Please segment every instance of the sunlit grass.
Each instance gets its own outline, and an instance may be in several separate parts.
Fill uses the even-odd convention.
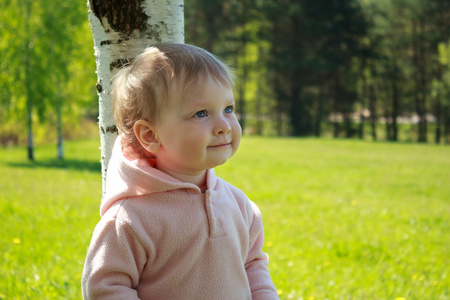
[[[246,138],[238,154],[229,163],[218,169],[218,174],[244,190],[261,207],[265,224],[266,236],[266,250],[270,255],[270,269],[282,299],[377,299],[394,299],[401,296],[407,299],[449,299],[450,295],[450,235],[450,147],[429,145],[376,143],[347,140],[305,139],[270,139]]]
[[[448,146],[378,143],[348,140],[263,138],[245,137],[236,156],[226,164],[217,169],[217,174],[243,190],[262,210],[266,234],[265,250],[270,256],[270,270],[281,299],[450,299],[450,227],[450,150]],[[86,252],[93,229],[99,218],[99,207],[101,187],[98,141],[85,140],[66,143],[66,162],[53,160],[56,150],[52,147],[41,147],[36,151],[37,163],[27,163],[24,149],[0,149],[0,249],[2,259],[0,263],[0,299],[81,299],[80,278]]]
[[[101,182],[98,143],[94,141],[81,141],[77,143],[68,143],[66,148],[67,160],[61,163],[52,157],[57,156],[54,147],[39,147],[36,152],[37,163],[26,162],[26,152],[22,149],[0,149],[0,224],[1,228],[0,243],[1,259],[0,268],[0,299],[80,299],[80,279],[86,249],[93,227],[99,218],[98,209],[98,200],[101,196]]]

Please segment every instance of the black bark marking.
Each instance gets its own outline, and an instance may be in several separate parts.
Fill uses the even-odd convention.
[[[117,60],[113,60],[110,65],[110,71],[113,71],[114,68],[120,69],[124,67],[125,66],[129,65],[131,63],[130,59],[115,59]]]
[[[103,134],[108,133],[108,132],[111,133],[118,133],[118,130],[116,125],[111,125],[113,126],[104,126],[106,127],[101,126],[100,128]]]
[[[111,40],[104,40],[106,41],[102,41],[100,44],[100,46],[109,45],[113,43]]]
[[[150,25],[150,28],[147,29],[146,34],[147,38],[150,39],[157,41],[155,42],[161,43],[162,41],[161,37],[160,36],[160,25],[158,24],[153,24],[155,25]],[[166,24],[163,22],[159,22],[162,23],[160,24],[164,26]]]
[[[103,26],[102,18],[106,18],[111,28],[118,32],[129,34],[131,34],[134,30],[145,31],[148,17],[142,10],[140,0],[89,0],[91,8],[96,16],[101,21]]]
[[[98,93],[101,93],[103,90],[102,85],[100,82],[96,84],[96,86]]]

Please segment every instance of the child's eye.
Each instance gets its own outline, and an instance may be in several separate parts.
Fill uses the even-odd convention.
[[[233,106],[229,106],[225,108],[224,112],[227,113],[233,113],[234,111],[234,107]]]
[[[202,111],[197,112],[194,116],[198,118],[202,118],[207,116],[206,111],[202,110]]]

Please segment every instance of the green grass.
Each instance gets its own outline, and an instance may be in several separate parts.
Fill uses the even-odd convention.
[[[450,150],[449,146],[379,143],[349,140],[271,138],[245,137],[237,154],[225,165],[217,168],[217,174],[243,190],[262,210],[266,237],[265,250],[270,256],[270,271],[282,299],[450,299]],[[37,154],[38,164],[27,163],[24,149],[0,149],[0,248],[2,259],[0,266],[0,299],[81,299],[80,280],[85,255],[93,229],[99,218],[98,212],[101,190],[98,141],[85,140],[66,143],[67,162],[52,160],[55,151],[52,146],[39,148]]]
[[[1,229],[0,242],[1,259],[0,268],[0,299],[81,299],[80,282],[84,258],[92,230],[99,218],[98,206],[101,195],[101,182],[98,141],[80,141],[66,144],[67,161],[60,162],[51,158],[56,156],[56,149],[52,147],[38,148],[36,152],[38,163],[33,164],[26,161],[26,153],[24,149],[0,149],[0,225]]]

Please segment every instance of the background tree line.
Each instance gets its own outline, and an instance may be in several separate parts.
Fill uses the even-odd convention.
[[[229,62],[237,72],[236,96],[239,118],[246,133],[275,135],[351,137],[396,140],[450,142],[450,3],[446,0],[339,0],[321,1],[299,0],[185,0],[185,20],[186,42],[206,48]],[[89,27],[86,4],[82,2],[56,0],[50,3],[43,0],[1,0],[0,5],[0,105],[0,140],[2,144],[27,143],[32,150],[34,139],[47,142],[84,134],[86,119],[95,122],[98,113],[92,35]]]
[[[436,142],[450,142],[449,59],[450,19],[450,2],[446,0],[338,0],[322,1],[300,0],[186,0],[186,41],[191,41],[227,59],[236,67],[239,79],[237,96],[241,121],[246,131],[259,134],[270,133],[279,135],[318,136],[329,134],[335,137],[370,137],[375,140],[380,138],[397,141],[403,132],[403,139],[424,142],[432,139]]]
[[[28,144],[28,156],[30,160],[34,159],[33,149],[35,142],[56,142],[58,146],[57,156],[63,158],[62,139],[81,136],[86,129],[85,119],[95,119],[98,114],[97,96],[95,90],[96,77],[92,35],[89,26],[86,3],[76,1],[12,0],[0,0],[0,7],[0,124],[0,141],[2,145],[15,144]]]

